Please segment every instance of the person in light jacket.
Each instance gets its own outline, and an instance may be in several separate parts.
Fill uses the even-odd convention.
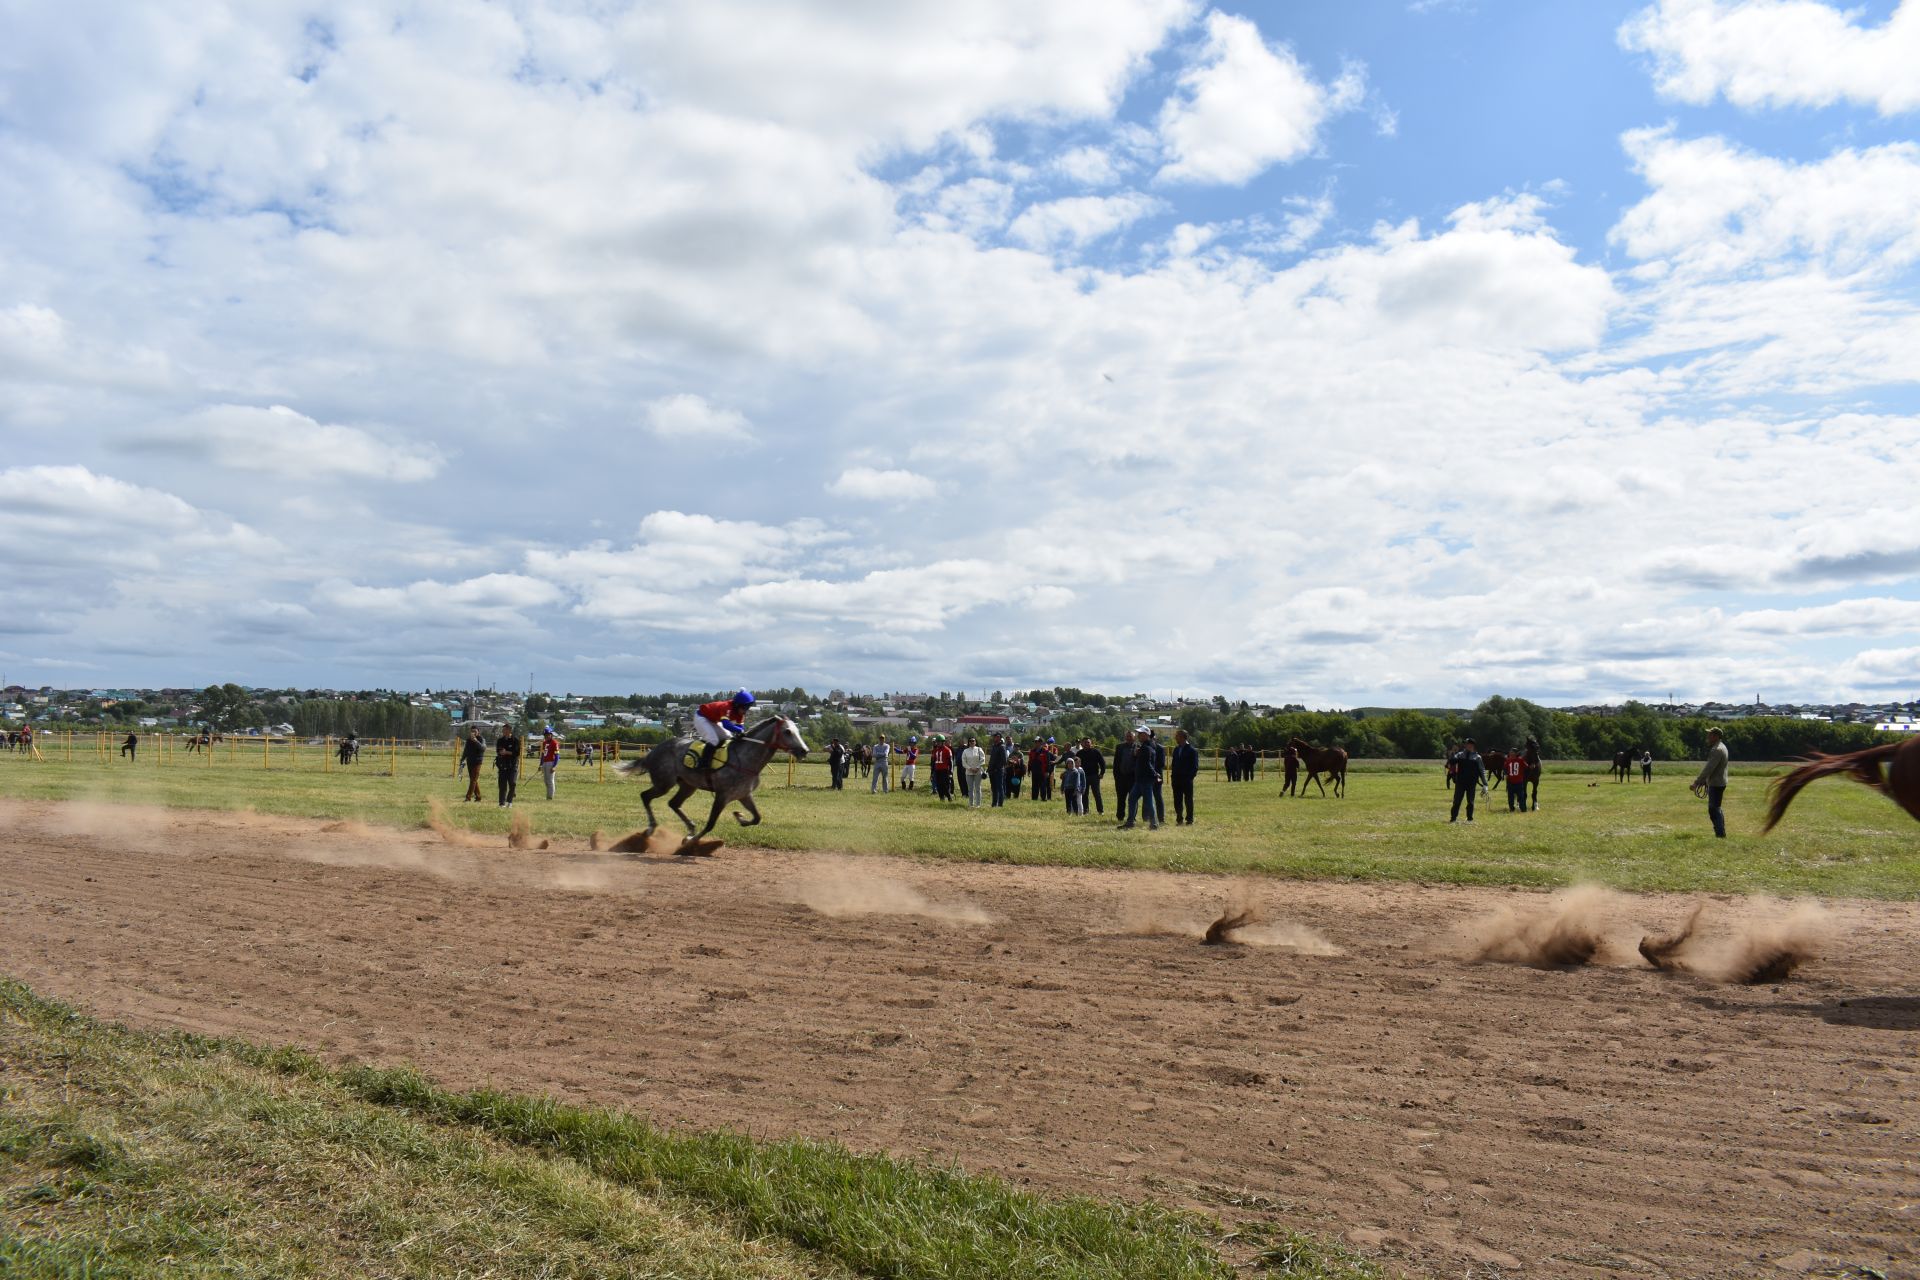
[[[1726,830],[1722,802],[1727,788],[1729,755],[1721,730],[1714,728],[1708,730],[1708,752],[1702,768],[1689,789],[1696,795],[1704,793],[1708,802],[1708,815],[1717,838],[1725,838]]]

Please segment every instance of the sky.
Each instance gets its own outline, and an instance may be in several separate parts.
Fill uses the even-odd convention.
[[[0,684],[686,690],[762,685],[978,693],[1052,686],[1339,705],[1464,706],[1495,692],[1547,702],[1907,700],[1920,679],[1920,0],[1837,7],[1812,0],[1420,0],[1214,5],[1198,0],[695,0],[468,3],[0,2]]]

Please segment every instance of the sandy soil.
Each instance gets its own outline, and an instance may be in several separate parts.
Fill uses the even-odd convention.
[[[113,1019],[308,1045],[336,1057],[415,1062],[451,1085],[493,1084],[634,1109],[667,1124],[807,1135],[995,1171],[1038,1188],[1199,1205],[1230,1220],[1276,1216],[1345,1240],[1415,1276],[1823,1275],[1850,1263],[1920,1277],[1920,907],[1837,901],[1814,927],[1819,954],[1784,983],[1749,987],[1654,971],[1634,952],[1642,933],[1676,929],[1694,899],[1587,895],[1569,909],[1601,944],[1593,964],[1559,971],[1465,958],[1538,926],[1546,895],[1409,886],[1243,883],[1208,877],[939,864],[726,851],[713,860],[452,846],[434,835],[256,816],[16,803],[0,808],[0,971]],[[1721,951],[1787,916],[1780,904],[1709,900],[1703,928]],[[1230,905],[1262,916],[1237,945],[1203,946],[1199,935]]]

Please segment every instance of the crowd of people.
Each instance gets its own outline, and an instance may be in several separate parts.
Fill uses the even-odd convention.
[[[1476,791],[1481,796],[1489,794],[1489,781],[1505,785],[1508,810],[1522,812],[1539,809],[1538,793],[1541,770],[1540,749],[1536,739],[1529,736],[1522,745],[1508,748],[1504,753],[1495,747],[1484,757],[1479,754],[1475,741],[1470,738],[1449,749],[1446,759],[1446,782],[1453,790],[1452,811],[1448,822],[1457,822],[1464,802],[1467,823],[1474,821]]]
[[[1153,729],[1143,725],[1125,733],[1109,755],[1089,737],[1061,744],[1052,737],[1036,736],[1024,747],[1005,733],[992,733],[983,746],[977,734],[964,735],[957,750],[946,734],[928,735],[926,750],[933,799],[943,803],[965,802],[968,807],[1001,807],[1026,795],[1031,803],[1061,803],[1069,816],[1104,815],[1108,778],[1112,779],[1116,822],[1123,830],[1144,823],[1154,829],[1166,821],[1166,789],[1172,787],[1175,825],[1193,823],[1193,784],[1199,770],[1199,754],[1185,730],[1176,730],[1170,752]],[[891,791],[895,761],[901,790],[915,790],[923,740],[915,734],[896,744],[883,734],[865,752],[870,794]],[[856,748],[834,736],[826,746],[831,790],[842,790],[861,757]],[[1236,781],[1252,775],[1251,762],[1236,761]]]

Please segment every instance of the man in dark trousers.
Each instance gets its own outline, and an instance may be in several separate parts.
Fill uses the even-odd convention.
[[[844,790],[843,784],[849,765],[850,753],[845,745],[835,736],[830,740],[827,754],[827,758],[830,774],[830,789]]]
[[[522,752],[522,741],[510,723],[504,725],[495,743],[498,807],[510,807],[515,800],[517,789],[517,778]]]
[[[1475,793],[1479,786],[1484,772],[1484,766],[1473,739],[1468,738],[1451,759],[1454,790],[1450,822],[1457,821],[1464,800],[1467,820],[1470,824],[1474,819]]]
[[[1283,786],[1281,794],[1293,793],[1297,785],[1299,772],[1299,751],[1289,744],[1283,754]]]
[[[1001,734],[995,733],[992,738],[991,745],[987,755],[987,769],[991,792],[991,807],[1000,807],[1004,805],[1007,791],[1006,774],[1009,755],[1008,747]]]
[[[1088,794],[1095,813],[1103,814],[1102,781],[1107,770],[1107,763],[1104,755],[1095,745],[1092,738],[1083,738],[1078,754],[1082,767],[1086,774]]]
[[[1199,768],[1199,754],[1196,747],[1190,742],[1188,733],[1183,729],[1176,731],[1176,745],[1172,753],[1170,768],[1176,824],[1192,825],[1194,784]]]
[[[1143,759],[1150,760],[1152,776],[1152,796],[1155,822],[1164,824],[1166,820],[1164,782],[1167,763],[1166,748],[1157,741],[1151,728],[1143,730],[1142,746],[1136,752],[1136,780]]]
[[[1135,748],[1133,731],[1126,731],[1122,736],[1113,754],[1112,769],[1115,779],[1116,811],[1120,821],[1124,822],[1124,814],[1133,788]]]
[[[1120,829],[1132,829],[1136,824],[1136,817],[1143,808],[1150,829],[1158,829],[1160,822],[1155,805],[1154,791],[1162,778],[1156,764],[1153,745],[1145,728],[1140,726],[1133,733],[1133,746],[1130,761],[1132,784],[1128,793],[1125,816],[1120,825]]]
[[[1511,747],[1502,762],[1506,784],[1508,810],[1527,812],[1526,788],[1526,767],[1524,757],[1519,747]]]
[[[121,745],[120,754],[132,760],[136,757],[138,741],[136,733],[129,732],[125,740]]]

